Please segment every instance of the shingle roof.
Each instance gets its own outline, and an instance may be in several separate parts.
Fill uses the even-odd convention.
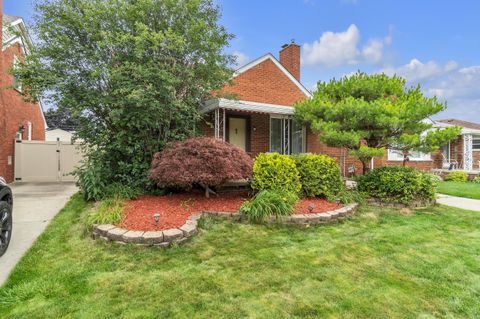
[[[21,17],[8,15],[6,14],[4,14],[3,17],[3,24],[6,25],[12,24],[14,22],[20,19],[21,19]]]
[[[440,122],[462,127],[467,128],[478,130],[480,130],[480,124],[466,121],[455,119],[445,119],[437,121]]]

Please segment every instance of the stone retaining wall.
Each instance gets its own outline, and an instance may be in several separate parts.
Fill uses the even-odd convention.
[[[437,202],[434,200],[430,201],[424,200],[426,201],[415,201],[408,205],[400,203],[388,202],[383,202],[378,200],[374,198],[369,198],[368,200],[367,198],[367,203],[371,205],[390,208],[424,208],[429,207],[435,204]]]
[[[137,231],[129,230],[112,225],[94,225],[92,234],[94,239],[98,239],[111,242],[116,242],[122,244],[132,244],[157,247],[162,248],[166,248],[175,243],[179,245],[198,232],[198,220],[204,216],[208,216],[218,219],[231,219],[235,221],[243,221],[246,217],[238,213],[212,212],[204,212],[197,215],[193,215],[189,217],[184,225],[178,228],[171,229],[160,231]],[[311,225],[330,223],[344,218],[349,215],[353,214],[358,205],[354,203],[336,210],[322,213],[310,214],[296,214],[278,219],[273,217],[268,220],[268,223],[279,223],[304,227]]]

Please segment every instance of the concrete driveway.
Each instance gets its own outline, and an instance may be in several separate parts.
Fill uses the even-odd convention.
[[[13,214],[13,228],[11,241],[7,252],[0,259],[0,286],[5,282],[11,271],[25,253],[32,245],[56,214],[61,210],[72,195],[78,190],[74,183],[14,183],[10,185],[12,189],[14,201]]]

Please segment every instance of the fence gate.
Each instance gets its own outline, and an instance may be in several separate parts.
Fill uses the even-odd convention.
[[[82,159],[82,155],[77,144],[73,144],[69,142],[63,142],[59,141],[55,142],[45,141],[16,141],[15,146],[15,160],[14,173],[16,181],[29,182],[48,182],[75,181],[75,177],[71,174]]]

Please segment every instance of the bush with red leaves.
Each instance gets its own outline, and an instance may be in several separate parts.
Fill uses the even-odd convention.
[[[150,174],[150,178],[154,181],[161,187],[178,187],[188,189],[196,185],[203,187],[206,191],[207,198],[211,191],[210,187],[218,186],[228,180],[237,179],[244,179],[251,178],[252,172],[252,159],[242,150],[228,143],[212,138],[200,137],[198,138],[191,138],[185,141],[171,143],[166,146],[163,151],[156,153],[153,160]]]

